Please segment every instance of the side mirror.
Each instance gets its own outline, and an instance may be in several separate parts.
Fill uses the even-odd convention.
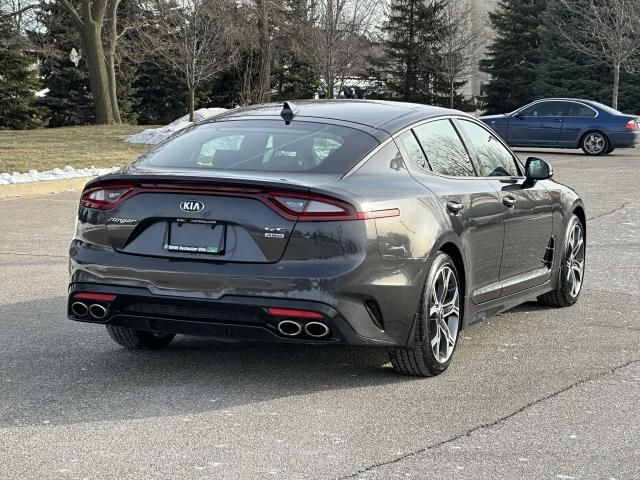
[[[512,117],[518,119],[522,119],[523,117],[522,113],[519,112],[517,113],[511,116],[514,116]]]
[[[527,159],[525,167],[525,173],[527,180],[528,184],[533,185],[537,181],[550,179],[553,175],[553,170],[550,164],[544,160],[535,157],[531,157]]]

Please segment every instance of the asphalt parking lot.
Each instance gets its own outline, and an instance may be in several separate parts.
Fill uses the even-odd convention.
[[[602,158],[586,157],[577,152],[535,153],[553,163],[556,180],[574,186],[585,200],[589,217],[586,283],[580,302],[570,309],[555,310],[530,304],[465,330],[453,364],[446,374],[428,380],[395,375],[382,352],[351,348],[226,344],[206,339],[180,337],[162,352],[131,352],[118,348],[102,327],[71,322],[65,316],[67,248],[72,235],[78,192],[0,202],[0,479],[347,479],[433,478],[454,479],[640,479],[640,150],[627,150]],[[533,153],[520,151],[523,159]]]

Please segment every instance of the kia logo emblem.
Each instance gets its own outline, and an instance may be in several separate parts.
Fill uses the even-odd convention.
[[[188,201],[184,201],[180,203],[179,208],[184,211],[187,212],[193,213],[202,211],[204,209],[204,205],[203,203],[199,201],[190,200]]]

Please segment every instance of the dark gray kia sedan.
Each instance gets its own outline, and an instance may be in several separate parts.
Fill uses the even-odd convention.
[[[552,168],[542,159],[529,158],[524,166],[502,141],[480,121],[456,111],[420,105],[377,101],[339,100],[276,104],[237,109],[186,128],[121,170],[89,182],[81,195],[76,234],[70,249],[69,319],[104,324],[113,340],[126,348],[155,349],[166,346],[176,334],[203,335],[225,340],[257,340],[289,343],[366,345],[387,348],[392,365],[402,373],[425,376],[441,374],[449,366],[463,327],[532,299],[553,307],[567,307],[578,301],[584,277],[586,220],[583,202],[573,190],[551,180]]]

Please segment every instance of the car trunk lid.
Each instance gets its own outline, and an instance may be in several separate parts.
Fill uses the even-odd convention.
[[[206,260],[210,261],[268,263],[276,262],[282,257],[297,221],[296,214],[287,208],[295,209],[313,187],[335,181],[336,175],[292,174],[266,174],[246,175],[203,176],[201,171],[196,175],[173,172],[151,175],[147,172],[135,175],[123,174],[108,175],[97,184],[89,184],[89,191],[93,188],[121,195],[111,208],[106,208],[104,217],[108,234],[114,249],[125,254],[145,255],[184,260]]]

